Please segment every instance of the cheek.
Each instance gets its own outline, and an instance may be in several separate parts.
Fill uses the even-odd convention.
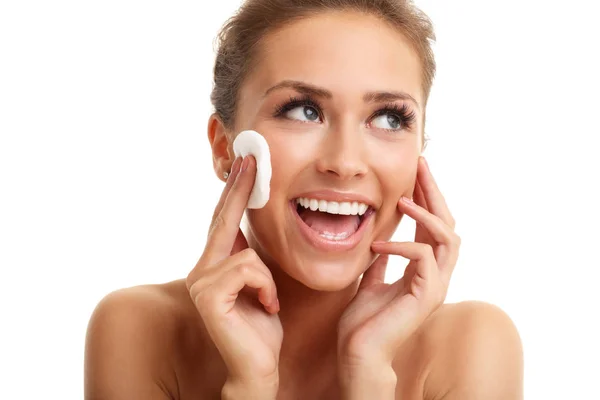
[[[382,186],[382,193],[386,202],[393,198],[398,201],[402,195],[412,196],[416,180],[419,153],[410,147],[406,146],[389,146],[388,148],[381,151],[378,157],[373,157],[374,168]]]
[[[294,154],[288,154],[288,151],[283,146],[273,145],[273,141],[270,141],[271,158],[272,174],[270,188],[271,192],[270,194],[272,198],[281,200],[283,197],[287,197],[287,189],[289,186],[289,177],[292,173],[290,168],[290,164],[294,164],[293,160]],[[292,160],[287,164],[285,160]]]
[[[416,179],[419,153],[408,146],[390,146],[385,149],[382,149],[379,157],[373,161],[374,165],[373,167],[379,182],[383,201],[382,208],[379,213],[378,220],[379,229],[375,236],[382,240],[389,240],[396,230],[403,216],[398,209],[398,202],[402,196],[412,197],[414,190]]]
[[[269,201],[263,209],[247,210],[246,216],[257,239],[265,245],[274,242],[274,239],[282,236],[283,232],[277,232],[276,229],[281,229],[284,225],[290,193],[290,187],[297,169],[300,162],[298,158],[303,156],[297,151],[290,150],[298,147],[289,144],[288,135],[281,132],[274,132],[272,128],[266,127],[258,124],[252,128],[261,133],[265,138],[269,145],[272,173],[270,185]]]
[[[293,181],[302,170],[308,166],[315,157],[314,144],[311,140],[312,135],[305,132],[294,132],[283,129],[278,129],[271,124],[264,124],[263,126],[257,125],[256,130],[262,134],[269,144],[271,159],[272,172],[271,185],[271,196],[277,198],[289,195],[289,188],[293,185]]]

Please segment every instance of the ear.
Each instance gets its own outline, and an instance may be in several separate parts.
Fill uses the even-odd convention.
[[[220,180],[225,181],[224,172],[230,172],[233,163],[235,159],[228,132],[218,114],[214,113],[209,117],[208,126],[208,138],[212,149],[213,167],[215,172]]]

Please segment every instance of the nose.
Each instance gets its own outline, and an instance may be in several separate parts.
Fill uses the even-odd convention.
[[[323,140],[320,155],[317,160],[317,168],[319,172],[337,177],[344,180],[349,180],[362,177],[367,173],[368,168],[364,158],[364,151],[365,147],[360,134],[357,129],[345,129],[337,131],[330,130]]]

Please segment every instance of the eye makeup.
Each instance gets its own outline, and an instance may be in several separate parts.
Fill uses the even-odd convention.
[[[298,107],[311,107],[316,111],[319,118],[324,119],[321,111],[322,107],[320,103],[309,95],[303,95],[300,97],[292,96],[284,102],[279,104],[275,107],[275,111],[273,115],[276,118],[285,118],[285,114],[290,111]]]
[[[405,103],[401,105],[392,102],[386,104],[374,112],[368,119],[368,125],[370,126],[372,119],[382,116],[388,115],[388,122],[392,118],[401,123],[401,128],[396,129],[380,128],[374,128],[392,132],[398,132],[412,129],[416,121],[416,114],[411,109],[409,105]],[[305,94],[299,97],[295,96],[291,96],[285,101],[276,105],[273,114],[273,118],[295,120],[285,116],[288,112],[299,107],[303,107],[312,108],[318,116],[321,123],[324,119],[323,108],[320,102],[308,94]],[[314,122],[312,121],[299,121],[302,122]]]
[[[388,115],[388,121],[390,116],[395,117],[402,125],[402,129],[393,129],[379,128],[393,131],[400,130],[411,130],[416,120],[416,116],[414,112],[410,108],[407,104],[402,104],[401,106],[396,103],[388,103],[383,107],[376,111],[369,119],[370,120],[383,115]]]

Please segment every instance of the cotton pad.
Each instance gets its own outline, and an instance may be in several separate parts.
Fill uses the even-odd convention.
[[[272,173],[269,147],[264,137],[257,132],[252,130],[247,130],[239,133],[234,141],[233,146],[234,153],[236,157],[244,157],[249,154],[255,157],[257,166],[256,179],[248,201],[247,209],[258,209],[264,207],[269,200],[270,188],[270,182]]]

